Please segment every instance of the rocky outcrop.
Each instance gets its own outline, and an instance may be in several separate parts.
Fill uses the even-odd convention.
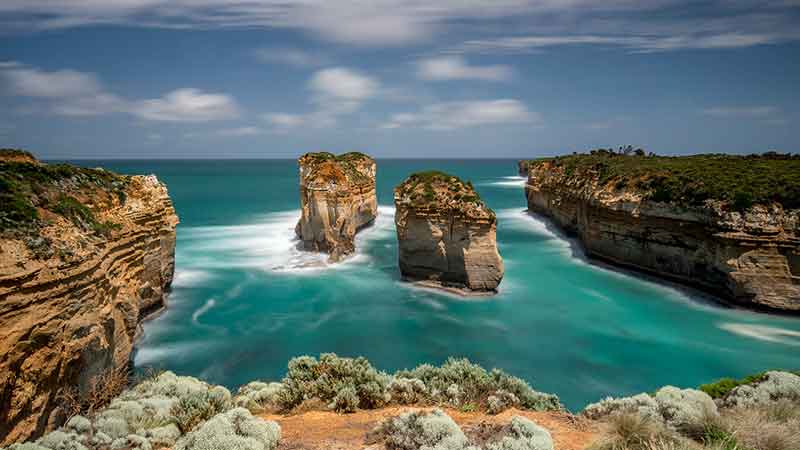
[[[0,159],[0,182],[11,189],[4,191],[0,261],[0,442],[8,443],[39,435],[61,424],[65,418],[65,393],[85,395],[103,375],[128,366],[135,339],[145,316],[163,307],[174,269],[175,230],[178,220],[165,186],[153,176],[120,176],[98,169],[81,169],[65,165],[47,165],[32,161],[4,160]],[[19,202],[19,212],[8,202],[11,197]]]
[[[517,166],[518,164],[518,172],[519,176],[523,177],[527,177],[528,175],[529,166],[530,162],[527,160],[519,160]]]
[[[564,165],[550,160],[532,162],[526,187],[529,210],[548,216],[557,224],[580,239],[588,255],[615,264],[643,271],[702,289],[730,302],[752,308],[800,313],[800,209],[786,209],[778,203],[756,204],[738,212],[725,201],[709,199],[699,206],[680,205],[673,202],[657,201],[646,191],[621,178],[601,180],[596,168],[587,170],[567,170]]]
[[[439,172],[423,172],[412,175],[394,189],[395,221],[399,247],[399,264],[403,278],[427,286],[443,288],[464,294],[494,293],[503,278],[504,266],[496,244],[496,217],[493,211],[485,205],[471,185],[453,176]]]
[[[298,159],[300,185],[301,215],[295,230],[303,249],[328,253],[330,262],[338,261],[343,257],[355,251],[354,238],[356,233],[373,222],[378,212],[375,186],[376,166],[374,159],[361,153],[352,152],[336,156],[329,153],[307,153]]]

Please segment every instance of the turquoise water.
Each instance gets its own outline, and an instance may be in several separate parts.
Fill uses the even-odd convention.
[[[604,396],[650,391],[662,385],[694,386],[722,376],[740,376],[767,368],[800,368],[800,320],[722,308],[694,293],[588,263],[572,243],[553,230],[542,219],[527,214],[522,179],[515,176],[515,161],[449,161],[387,160],[378,162],[378,191],[380,214],[375,225],[357,236],[358,255],[339,265],[312,269],[296,268],[322,258],[295,250],[292,238],[299,207],[295,161],[79,161],[82,165],[101,166],[125,173],[154,173],[167,184],[181,221],[177,234],[176,277],[167,312],[144,324],[145,334],[133,359],[138,367],[157,366],[234,388],[253,379],[281,379],[291,356],[326,352],[367,357],[379,368],[392,371],[426,362],[439,364],[449,356],[464,356],[485,366],[502,368],[529,381],[537,389],[558,394],[567,406],[575,410]],[[468,300],[408,287],[399,280],[391,189],[410,172],[434,167],[470,179],[498,216],[497,240],[507,268],[499,295],[490,299]]]

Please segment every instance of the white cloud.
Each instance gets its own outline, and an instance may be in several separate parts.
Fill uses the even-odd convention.
[[[239,108],[232,98],[223,94],[217,94],[205,93],[197,89],[189,88],[182,88],[169,93],[162,98],[138,101],[131,107],[130,112],[138,117],[149,120],[168,121],[202,122],[216,120],[233,119],[239,117]]]
[[[306,122],[306,117],[299,114],[277,113],[269,113],[262,116],[263,119],[275,127],[285,129],[298,127],[302,125]]]
[[[763,118],[771,116],[779,112],[779,109],[773,106],[747,106],[745,107],[714,107],[703,110],[704,114],[709,116],[723,118],[729,117],[742,118]]]
[[[458,0],[335,0],[82,0],[3,0],[0,4],[0,26],[7,32],[39,30],[108,24],[186,29],[280,27],[305,31],[326,40],[363,46],[397,45],[429,40],[437,36],[446,36],[450,29],[497,36],[509,29],[506,17],[514,20],[513,29],[521,35],[532,34],[577,42],[571,34],[575,33],[607,39],[623,31],[623,36],[651,42],[645,44],[646,49],[699,48],[720,48],[799,39],[796,23],[796,0],[759,0],[713,1],[705,8],[699,8],[689,0],[496,0],[485,2]],[[702,14],[692,14],[693,8],[702,10]]]
[[[234,99],[228,95],[208,93],[192,88],[177,89],[160,98],[144,100],[130,100],[109,92],[102,85],[94,74],[70,70],[46,71],[18,63],[6,63],[0,64],[0,78],[5,92],[11,95],[40,99],[46,102],[51,113],[64,116],[93,116],[114,113],[127,113],[146,120],[184,122],[200,122],[237,118],[239,114],[239,108]]]
[[[448,130],[483,125],[525,123],[538,123],[541,119],[540,114],[529,110],[525,104],[515,99],[501,99],[497,100],[447,102],[428,105],[417,112],[396,114],[380,128],[389,129],[417,126],[432,130]]]
[[[353,113],[360,109],[365,101],[378,95],[381,89],[380,83],[375,79],[352,69],[341,67],[336,67],[317,71],[312,76],[307,85],[312,94],[311,101],[314,105],[315,109],[311,112],[304,114],[293,114],[280,112],[264,114],[262,118],[273,126],[274,131],[283,132],[302,126],[321,128],[334,126],[340,116]]]
[[[239,137],[252,136],[260,134],[264,131],[259,128],[252,126],[242,126],[244,127],[229,128],[217,130],[215,133],[217,136],[226,137]]]
[[[323,97],[342,100],[362,101],[372,96],[378,91],[379,83],[373,79],[356,71],[347,68],[339,67],[321,70],[315,73],[309,82],[309,87],[318,94]]]
[[[419,78],[426,80],[438,81],[447,80],[463,80],[470,79],[490,81],[505,81],[510,79],[513,73],[510,67],[505,65],[471,66],[460,56],[444,56],[442,57],[424,59],[418,62],[418,69],[417,74]]]
[[[255,58],[261,62],[278,64],[304,68],[309,67],[315,67],[322,66],[328,63],[328,59],[325,55],[298,49],[288,48],[261,48],[254,51]]]
[[[0,68],[0,73],[8,86],[9,91],[17,95],[32,97],[49,98],[58,98],[92,95],[101,91],[100,84],[93,75],[71,70],[63,70],[48,72],[28,67],[16,62],[5,62]]]
[[[456,53],[525,53],[548,47],[575,45],[590,45],[616,47],[622,47],[632,52],[647,53],[691,49],[716,49],[750,47],[757,45],[777,43],[787,39],[787,35],[772,33],[750,33],[730,32],[710,35],[690,34],[655,36],[629,35],[592,35],[518,36],[488,39],[470,40],[449,51]]]

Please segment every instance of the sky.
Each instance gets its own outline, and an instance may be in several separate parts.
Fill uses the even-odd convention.
[[[291,158],[309,151],[362,151],[381,158],[524,158],[630,144],[661,154],[704,153],[800,152],[800,0],[602,0],[1,0],[0,13],[0,147],[25,148],[43,159],[162,158]]]

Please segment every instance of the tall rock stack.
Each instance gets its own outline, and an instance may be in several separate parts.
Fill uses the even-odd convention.
[[[99,169],[85,169],[64,165],[47,165],[22,152],[0,149],[0,182],[3,186],[0,249],[0,444],[35,437],[61,424],[66,419],[63,397],[68,391],[80,398],[105,375],[127,367],[141,323],[145,316],[163,307],[174,269],[175,231],[178,220],[165,186],[153,176],[121,176]]]
[[[378,212],[375,186],[376,164],[372,158],[362,153],[354,152],[337,155],[325,152],[305,154],[298,159],[300,184],[301,215],[295,230],[302,246],[305,250],[329,253],[329,261],[336,262],[355,251],[354,238],[357,232],[374,221]]]
[[[495,213],[485,205],[469,182],[465,183],[457,177],[441,172],[431,171],[413,174],[397,187],[394,192],[396,211],[395,219],[399,248],[399,266],[404,279],[426,286],[441,288],[466,295],[494,293],[503,278],[504,270],[503,261],[497,249]]]

